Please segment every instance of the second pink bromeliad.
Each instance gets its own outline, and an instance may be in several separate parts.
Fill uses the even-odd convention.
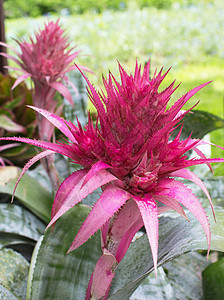
[[[64,83],[70,84],[75,90],[77,93],[77,88],[67,78],[66,73],[77,69],[76,65],[72,64],[77,57],[80,51],[76,51],[72,48],[64,31],[59,24],[59,19],[56,22],[52,21],[46,23],[43,29],[36,33],[34,38],[30,37],[30,41],[17,41],[20,49],[20,52],[10,46],[10,45],[0,42],[0,44],[13,50],[17,57],[14,57],[5,53],[0,53],[0,55],[5,56],[15,62],[20,67],[9,67],[22,73],[15,82],[12,88],[14,88],[21,82],[30,77],[34,83],[33,96],[33,104],[37,107],[46,109],[58,115],[62,114],[62,107],[57,107],[58,102],[54,100],[54,98],[56,91],[63,95],[73,107],[73,101],[70,92]],[[49,122],[43,120],[39,114],[38,123],[40,138],[48,141],[51,139],[52,131],[49,127]],[[78,66],[83,70],[90,71],[89,69],[83,66]]]

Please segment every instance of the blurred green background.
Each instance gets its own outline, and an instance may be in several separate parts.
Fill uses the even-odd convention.
[[[164,82],[163,87],[169,84],[175,79],[177,84],[182,83],[174,95],[173,101],[197,85],[210,80],[214,81],[194,96],[187,107],[191,107],[200,99],[197,109],[204,110],[223,118],[224,112],[224,0],[218,0],[123,0],[92,0],[86,1],[76,0],[4,0],[6,36],[8,43],[16,47],[15,38],[25,39],[36,30],[43,25],[45,21],[60,18],[60,23],[67,33],[71,44],[82,50],[81,54],[76,62],[89,67],[94,71],[96,75],[88,74],[90,81],[95,84],[96,88],[100,88],[102,84],[101,77],[102,73],[106,76],[109,69],[116,77],[118,74],[117,59],[128,72],[132,72],[137,58],[140,63],[144,64],[150,57],[152,75],[157,67],[158,71],[162,66],[166,71],[171,65],[172,69]],[[224,147],[224,130],[220,129],[211,133],[211,141]],[[212,157],[223,157],[223,151],[212,146]],[[218,168],[215,173],[220,175]],[[93,109],[90,104],[89,109]]]

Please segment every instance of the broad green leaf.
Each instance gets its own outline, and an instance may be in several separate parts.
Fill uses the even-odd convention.
[[[76,250],[66,255],[66,253],[70,246],[78,230],[89,212],[89,208],[84,205],[76,205],[60,218],[57,222],[53,231],[49,228],[42,239],[38,243],[32,258],[28,283],[27,300],[31,299],[33,300],[52,299],[56,300],[67,299],[84,299],[89,279],[96,263],[101,254],[99,234],[97,234]]]
[[[40,162],[34,169],[30,170],[29,170],[25,173],[28,174],[33,178],[41,185],[44,187],[50,192],[52,188],[51,185],[51,183],[49,177],[44,168],[42,164]],[[53,200],[53,195],[52,198]]]
[[[130,298],[130,300],[137,300],[142,299],[153,300],[157,299],[162,300],[171,300],[175,299],[175,294],[174,290],[169,281],[162,267],[159,267],[158,270],[157,276],[156,278],[154,272],[152,272],[149,276],[145,278],[141,284],[136,290]]]
[[[8,117],[5,115],[0,114],[0,128],[4,128],[2,129],[12,132],[22,132],[24,133],[26,131],[24,127],[16,123]]]
[[[51,208],[53,201],[52,195],[48,192],[46,188],[44,187],[38,182],[33,178],[26,173],[21,180],[16,190],[15,195],[20,201],[24,205],[43,221],[48,223],[50,219],[50,214]],[[7,167],[0,167],[0,193],[12,194],[13,192],[16,181],[21,171],[18,167],[11,166]]]
[[[2,285],[15,295],[22,298],[23,299],[25,299],[27,280],[28,274],[29,264],[25,259],[25,258],[18,253],[10,249],[1,249],[0,252],[0,284]],[[12,298],[7,298],[10,299]]]
[[[34,244],[44,232],[46,226],[34,215],[28,211],[24,208],[17,205],[11,204],[5,204],[1,203],[0,206],[0,247],[3,246],[22,243],[28,244],[29,243]]]
[[[187,215],[191,223],[180,217],[173,218],[169,217],[161,217],[160,220],[159,241],[158,266],[162,265],[172,259],[190,251],[202,249],[207,249],[207,245],[204,233],[198,221],[188,212]],[[131,244],[124,258],[121,262],[118,267],[111,287],[109,299],[125,299],[131,296],[131,295],[144,279],[153,269],[153,262],[147,237],[144,233],[144,235]],[[217,223],[213,221],[211,209],[207,210],[211,227],[212,237],[211,250],[224,251],[224,208],[215,208]],[[171,216],[175,213],[169,215]]]
[[[200,254],[196,252],[190,252],[175,259],[163,265],[163,267],[159,267],[157,276],[156,278],[154,272],[150,273],[143,281],[130,298],[132,300],[144,299],[151,300],[157,299],[162,300],[170,300],[177,299],[181,300],[192,299],[201,299],[203,295],[202,286],[202,282],[200,278],[200,273],[208,264],[205,257]]]
[[[0,299],[3,300],[18,300],[19,298],[19,300],[22,298],[17,297],[4,286],[1,283],[0,285]]]
[[[215,300],[219,300],[223,299],[224,295],[224,258],[221,258],[221,259],[214,263],[210,265],[204,270],[202,274],[203,282],[204,299],[207,300],[211,300],[209,299]]]
[[[70,105],[66,99],[64,99],[64,116],[67,121],[71,121],[75,124],[77,123],[77,119],[76,119],[78,116],[79,122],[84,126],[87,122],[87,107],[88,97],[86,87],[86,83],[83,77],[79,71],[74,71],[69,73],[68,74],[68,78],[77,89],[78,91],[78,95],[75,91],[69,84],[68,87],[70,93],[71,93],[74,104],[75,109]]]
[[[196,252],[190,252],[175,259],[163,265],[163,269],[165,270],[167,278],[169,282],[175,291],[175,298],[180,300],[189,299],[201,299],[203,295],[201,276],[202,271],[209,263],[204,256]]]
[[[22,247],[24,248],[24,252],[27,252],[27,248],[33,246],[34,248],[35,244],[33,241],[30,241],[21,236],[14,236],[10,234],[0,234],[0,249],[5,247],[12,248],[17,248],[19,245],[20,249]],[[26,255],[22,253],[24,256]]]
[[[214,175],[210,173],[207,177],[202,179],[204,184],[206,187],[211,197],[212,201],[215,206],[220,206],[224,207],[224,177],[222,176],[212,176]],[[181,180],[181,181],[186,183],[197,196],[201,201],[204,207],[208,207],[209,202],[204,193],[200,188],[200,187],[193,183],[187,180]],[[200,177],[200,174],[196,168],[194,172],[197,171],[198,176]]]
[[[212,131],[224,127],[224,120],[217,116],[208,112],[204,111],[197,110],[193,110],[192,113],[187,114],[184,118],[182,122],[184,122],[184,128],[183,126],[182,136],[185,138],[189,137],[192,132],[192,137],[197,138],[201,138]]]

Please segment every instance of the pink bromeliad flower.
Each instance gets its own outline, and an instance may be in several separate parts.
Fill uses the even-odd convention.
[[[48,226],[52,225],[68,210],[98,188],[102,187],[102,193],[78,232],[68,251],[72,251],[87,241],[97,230],[101,228],[102,255],[98,261],[89,282],[86,299],[106,299],[109,293],[109,289],[117,266],[124,256],[136,232],[144,225],[147,233],[156,272],[157,264],[159,214],[171,208],[187,219],[182,205],[191,211],[203,227],[207,240],[209,251],[211,238],[209,224],[206,214],[199,201],[189,188],[175,178],[185,178],[195,183],[204,191],[213,210],[211,199],[206,188],[200,179],[192,172],[186,168],[194,165],[207,164],[218,162],[224,162],[224,158],[206,158],[197,147],[205,143],[201,140],[189,138],[185,140],[180,139],[182,127],[175,139],[170,139],[171,134],[178,124],[189,111],[180,111],[185,103],[198,91],[209,83],[202,84],[184,95],[171,108],[166,107],[175,89],[174,82],[164,90],[159,93],[158,88],[168,72],[162,75],[162,70],[149,79],[149,62],[145,67],[142,74],[140,66],[136,63],[134,75],[128,75],[120,65],[121,84],[110,73],[107,80],[103,79],[106,93],[97,93],[93,86],[87,81],[90,98],[98,112],[98,119],[95,127],[90,117],[87,125],[83,128],[64,120],[45,110],[33,107],[38,112],[45,117],[65,135],[70,141],[66,143],[52,143],[22,138],[4,138],[12,140],[23,142],[47,149],[32,159],[24,168],[18,180],[18,182],[26,170],[39,159],[52,153],[57,152],[68,157],[73,161],[82,165],[83,169],[77,171],[70,175],[60,186],[55,198],[52,210],[52,219]],[[188,159],[185,153],[191,149],[195,151],[199,158]]]

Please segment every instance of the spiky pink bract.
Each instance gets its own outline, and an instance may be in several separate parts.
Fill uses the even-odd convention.
[[[31,144],[66,155],[75,162],[81,164],[84,168],[70,175],[61,185],[55,199],[52,211],[52,220],[49,225],[53,225],[61,215],[101,185],[103,193],[82,225],[69,250],[72,251],[83,243],[102,226],[102,246],[103,254],[97,263],[88,286],[86,299],[92,298],[97,299],[106,299],[116,267],[124,256],[135,234],[144,224],[152,252],[155,269],[157,265],[158,237],[158,215],[166,210],[173,209],[186,218],[182,205],[189,209],[200,222],[205,232],[209,250],[210,246],[210,229],[206,214],[199,201],[191,191],[183,184],[173,178],[179,177],[188,179],[199,185],[211,201],[207,190],[199,178],[184,168],[199,164],[209,164],[215,162],[224,162],[224,158],[206,158],[196,147],[203,143],[198,139],[192,139],[180,140],[182,127],[174,140],[169,139],[173,130],[188,112],[181,111],[182,107],[195,93],[209,83],[202,84],[184,95],[171,108],[166,107],[175,89],[174,83],[159,93],[159,87],[168,72],[162,75],[162,70],[149,79],[149,62],[141,74],[141,67],[136,63],[134,75],[128,75],[119,64],[121,80],[120,84],[110,72],[108,79],[103,81],[106,90],[106,94],[96,92],[93,86],[88,82],[90,99],[98,111],[98,119],[95,127],[90,117],[87,125],[83,129],[80,124],[75,125],[41,109],[37,110],[71,140],[67,144],[42,142],[19,138],[10,139]],[[188,159],[185,153],[192,149],[198,154],[199,158]],[[99,280],[101,272],[107,274],[103,281],[103,285],[96,287],[95,283],[100,284]]]

